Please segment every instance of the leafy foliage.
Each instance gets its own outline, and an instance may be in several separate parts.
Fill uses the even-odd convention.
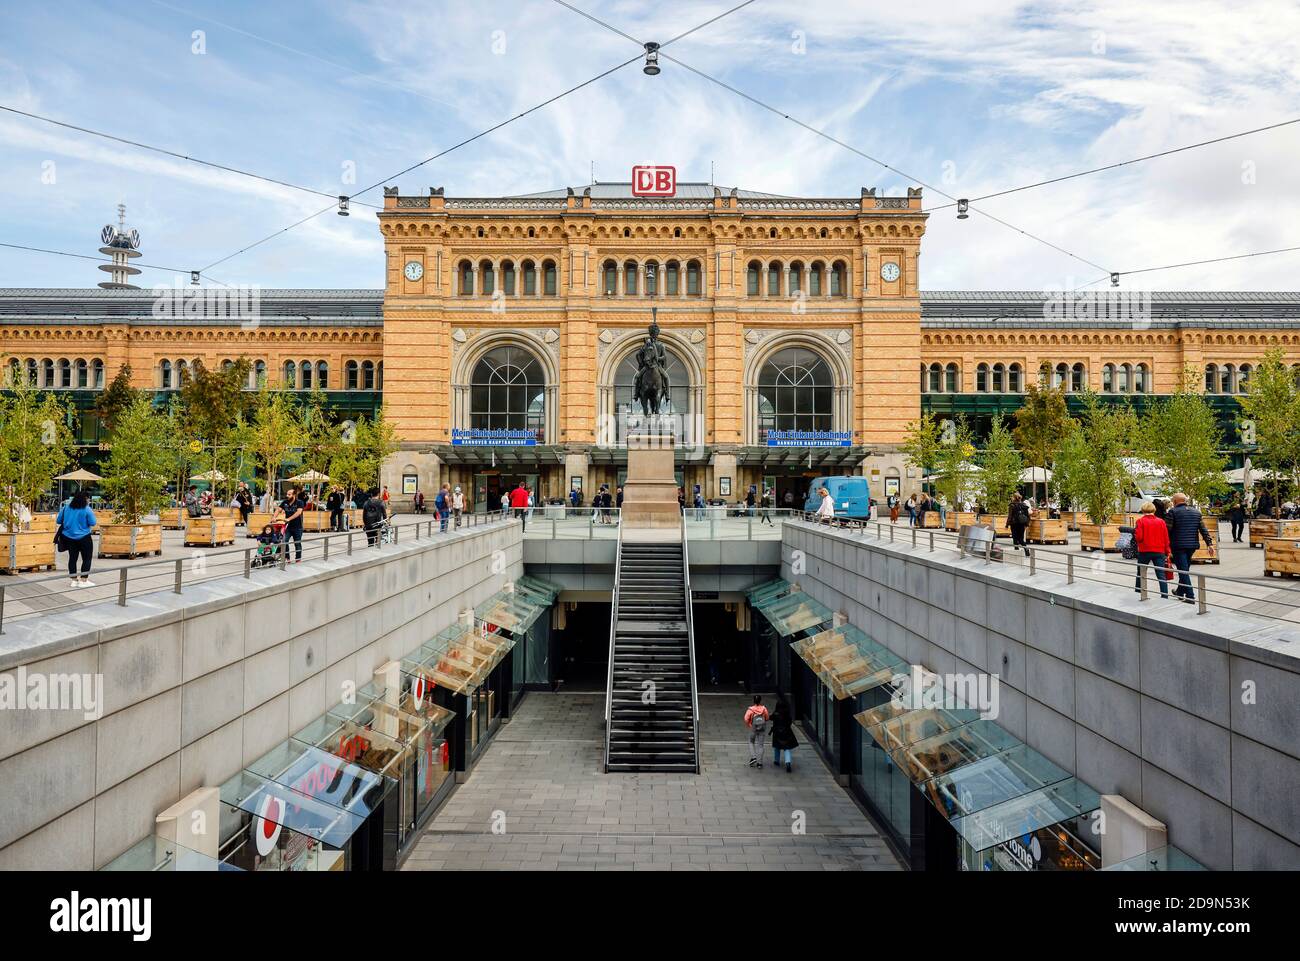
[[[1122,507],[1124,492],[1133,483],[1123,460],[1134,450],[1137,428],[1137,417],[1129,405],[1108,405],[1090,391],[1082,394],[1083,410],[1078,427],[1067,434],[1065,444],[1058,447],[1055,462],[1063,478],[1057,480],[1063,503],[1066,499],[1080,504],[1093,524],[1103,524]]]
[[[1065,399],[1063,388],[1053,388],[1044,384],[1033,383],[1027,386],[1023,405],[1014,414],[1016,423],[1013,436],[1027,466],[1052,469],[1058,453],[1072,422]]]
[[[93,408],[100,421],[110,433],[114,430],[119,416],[133,403],[136,393],[135,389],[131,386],[132,369],[129,364],[123,364],[105,389],[98,397]]]
[[[167,415],[155,411],[149,391],[133,391],[129,404],[118,413],[103,486],[115,508],[114,521],[120,524],[138,524],[143,516],[158,511],[167,505],[166,485],[175,460],[169,445],[170,422]]]
[[[931,413],[923,413],[919,420],[909,423],[906,428],[906,435],[900,449],[909,465],[920,470],[923,476],[932,472],[938,458],[942,439],[942,427],[937,417]]]
[[[1273,472],[1270,481],[1275,505],[1280,503],[1282,482],[1287,479],[1294,483],[1300,467],[1300,389],[1293,371],[1286,365],[1282,348],[1275,348],[1268,351],[1250,377],[1248,392],[1238,398],[1246,418],[1253,422],[1259,450],[1253,462]]]
[[[283,388],[264,386],[257,392],[254,408],[249,422],[241,428],[240,436],[235,438],[236,442],[248,447],[256,456],[266,478],[266,489],[274,492],[276,476],[281,466],[292,454],[303,446],[305,434],[300,409],[291,392]]]
[[[1204,505],[1214,496],[1227,491],[1229,487],[1223,474],[1228,459],[1220,452],[1222,437],[1214,411],[1197,387],[1196,371],[1187,368],[1178,391],[1154,404],[1140,421],[1137,445],[1141,455],[1158,467],[1165,476],[1168,493],[1185,492],[1193,502]]]
[[[957,415],[948,430],[941,425],[938,448],[933,457],[933,481],[935,489],[954,508],[963,500],[974,495],[977,484],[975,466],[972,460],[976,450],[974,432],[963,415]]]
[[[980,465],[983,469],[980,478],[985,507],[991,512],[1000,512],[1010,501],[1020,482],[1019,478],[1024,468],[1022,455],[1016,447],[1012,431],[1005,426],[1001,417],[996,417],[993,421],[989,436],[980,458]]]
[[[73,438],[68,425],[71,415],[63,401],[54,392],[42,392],[24,375],[17,376],[7,375],[7,390],[0,395],[0,520],[10,532],[18,529],[20,506],[34,507],[39,497],[49,491],[55,477],[71,462]]]

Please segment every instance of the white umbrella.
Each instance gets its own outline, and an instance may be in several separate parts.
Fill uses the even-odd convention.
[[[103,480],[101,476],[82,468],[79,468],[75,470],[55,477],[56,480],[64,481],[62,480],[85,482],[93,482]]]
[[[314,470],[309,470],[298,475],[288,478],[289,481],[295,483],[315,483],[326,482],[330,480],[329,476]]]
[[[1032,484],[1049,482],[1052,478],[1053,474],[1051,470],[1040,467],[1030,467],[1023,470],[1020,475],[1019,480],[1020,484]]]
[[[218,470],[213,469],[203,473],[194,475],[188,479],[192,481],[205,481],[211,483],[221,482],[226,480],[225,475]]]

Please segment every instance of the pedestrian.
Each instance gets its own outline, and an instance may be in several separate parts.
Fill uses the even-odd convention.
[[[335,486],[328,495],[326,503],[329,513],[329,527],[332,532],[340,532],[344,530],[344,513],[343,508],[344,496],[342,491],[339,487]]]
[[[302,559],[302,545],[304,526],[303,514],[306,508],[306,503],[297,487],[291,485],[286,494],[286,498],[281,507],[283,511],[285,520],[285,550],[287,555],[289,541],[293,542],[295,553],[294,563],[300,563]]]
[[[509,495],[509,502],[514,516],[520,519],[522,525],[525,530],[528,511],[529,494],[524,481],[520,480],[517,486]]]
[[[425,495],[422,490],[417,490],[413,496],[413,505],[415,514],[422,514],[426,513]]]
[[[448,523],[451,513],[451,493],[449,484],[443,483],[435,497],[435,512],[440,522],[439,532],[446,532],[448,528]]]
[[[451,508],[454,520],[454,526],[458,529],[461,525],[461,521],[465,506],[465,499],[461,486],[456,486],[452,493],[451,504]]]
[[[1140,507],[1141,515],[1134,529],[1134,537],[1137,548],[1137,572],[1135,582],[1135,591],[1141,594],[1141,586],[1144,573],[1143,566],[1148,563],[1153,566],[1162,598],[1168,598],[1167,571],[1172,570],[1170,539],[1167,525],[1156,516],[1156,508],[1153,502],[1146,502]]]
[[[771,507],[774,501],[774,495],[771,489],[765,489],[761,501],[762,510],[760,510],[760,523],[766,523],[771,526],[775,526],[772,519],[772,515]]]
[[[241,481],[234,499],[239,511],[241,518],[241,524],[247,528],[248,524],[248,520],[253,508],[253,498],[250,490],[246,482]]]
[[[599,523],[604,524],[610,524],[612,521],[611,509],[613,501],[609,491],[608,484],[602,484],[600,488],[593,506],[599,508]]]
[[[792,750],[798,746],[793,727],[793,720],[785,699],[779,698],[771,717],[771,726],[773,757],[774,766],[779,767],[783,760],[787,773],[792,772]]]
[[[1007,523],[1013,537],[1013,547],[1018,547],[1023,550],[1025,554],[1029,553],[1025,540],[1025,532],[1030,522],[1031,516],[1031,511],[1020,492],[1015,492],[1012,496],[1007,515]]]
[[[769,715],[767,708],[762,705],[762,695],[754,695],[753,702],[748,708],[744,716],[744,722],[749,731],[750,757],[749,766],[761,768],[765,736]]]
[[[575,486],[571,489],[569,497],[570,504],[570,508],[576,511],[581,505],[581,493],[580,488]]]
[[[372,547],[378,545],[383,522],[387,515],[386,509],[377,489],[372,489],[366,496],[362,508],[362,519],[367,538],[367,544]]]
[[[1198,537],[1204,540],[1211,557],[1215,554],[1214,542],[1203,521],[1200,511],[1190,505],[1186,493],[1178,492],[1172,496],[1173,507],[1169,514],[1172,527],[1170,541],[1173,562],[1178,571],[1179,585],[1174,592],[1184,603],[1192,603],[1196,599],[1190,576],[1191,557],[1199,547]]]
[[[915,526],[916,522],[916,514],[917,504],[915,495],[910,495],[905,505],[909,515],[909,526]]]
[[[388,488],[385,484],[382,489],[381,499],[386,517],[389,513],[390,497]]]
[[[89,496],[80,490],[73,495],[68,504],[61,507],[56,516],[56,537],[59,549],[67,551],[70,587],[75,588],[96,586],[89,578],[93,552],[93,532],[97,525],[97,519],[89,504]],[[80,559],[80,574],[78,577],[78,563]]]
[[[756,500],[756,485],[750,485],[747,490],[745,497],[745,502],[746,512],[749,517],[753,517]]]
[[[895,494],[888,497],[890,520],[892,524],[896,524],[898,520],[900,511],[899,497]]]
[[[828,523],[832,523],[835,516],[835,511],[834,502],[827,488],[822,486],[818,491],[821,499],[815,515],[819,521],[824,521]]]
[[[624,490],[622,485],[617,485],[616,488],[615,505],[616,509],[620,512],[619,517],[615,520],[621,520],[621,514],[624,498]]]
[[[1238,495],[1234,498],[1228,513],[1231,526],[1231,535],[1233,543],[1241,543],[1247,519],[1246,508],[1242,496]]]
[[[693,486],[693,495],[692,499],[695,516],[695,520],[700,521],[704,520],[704,501],[702,493],[701,485],[697,484]]]

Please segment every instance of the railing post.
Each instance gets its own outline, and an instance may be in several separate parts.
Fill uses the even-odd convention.
[[[331,539],[331,535],[327,535],[323,542],[323,560],[328,560],[329,556],[329,547]]]
[[[183,570],[183,559],[178,558],[175,562],[174,587],[173,589],[174,593],[179,594],[182,592]]]
[[[934,552],[935,548],[935,536],[934,531],[930,531],[929,536],[929,552]]]
[[[993,544],[993,539],[991,539],[985,543],[985,563],[991,563],[991,556]]]
[[[280,548],[279,567],[282,571],[287,569],[287,558],[289,542],[286,538],[279,545]]]
[[[349,530],[347,537],[347,555],[351,555],[353,552],[353,536],[351,531]]]
[[[1074,566],[1075,554],[1067,554],[1067,584],[1074,584]]]
[[[1036,575],[1036,551],[1032,548],[1028,548],[1029,562],[1029,571],[1031,576]]]
[[[917,545],[917,528],[913,526],[911,536],[912,542],[912,546],[914,549]]]
[[[244,566],[243,577],[247,579],[251,577],[251,567],[252,549],[245,549],[244,554]]]
[[[892,544],[895,539],[895,530],[892,524],[889,529],[890,533],[890,537],[889,539]]]
[[[119,606],[126,606],[127,600],[127,593],[128,571],[127,566],[123,566],[119,570],[118,597],[117,602]]]
[[[4,607],[5,591],[6,589],[4,585],[0,585],[0,634],[3,634],[3,623]]]
[[[753,539],[753,514],[749,513],[747,517],[747,540],[752,541]]]
[[[1207,593],[1204,574],[1197,574],[1198,602],[1198,614],[1203,614],[1207,613]]]
[[[1144,602],[1148,600],[1148,590],[1146,572],[1147,574],[1147,564],[1139,563],[1137,568],[1140,594],[1140,600]],[[1159,576],[1159,570],[1156,575]]]

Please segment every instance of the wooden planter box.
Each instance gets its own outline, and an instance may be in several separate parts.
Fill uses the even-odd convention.
[[[211,510],[211,516],[221,519],[231,519],[235,520],[237,524],[241,522],[241,516],[238,507],[230,507],[214,506]]]
[[[995,537],[1010,537],[1011,533],[1005,514],[984,514],[979,516],[979,523],[992,527]]]
[[[1085,521],[1080,524],[1080,542],[1081,549],[1089,551],[1100,550],[1106,552],[1113,552],[1117,550],[1115,543],[1120,535],[1119,524],[1096,525]]]
[[[1254,519],[1249,523],[1249,544],[1250,548],[1263,547],[1266,541],[1277,538],[1288,539],[1300,538],[1300,520]]]
[[[236,522],[233,518],[208,517],[188,518],[185,530],[184,545],[189,546],[220,546],[234,543]]]
[[[973,525],[978,523],[978,515],[973,512],[948,511],[946,518],[945,530],[957,532],[961,529],[959,527]]]
[[[1063,519],[1042,518],[1032,520],[1026,530],[1026,540],[1031,543],[1046,544],[1068,544],[1068,529],[1067,522]]]
[[[922,515],[920,527],[928,529],[940,529],[942,526],[940,512],[933,510],[928,510]]]
[[[98,557],[103,558],[110,557],[135,558],[141,556],[162,554],[162,528],[161,524],[143,523],[138,525],[120,524],[102,524],[99,529],[101,534]]]
[[[310,532],[328,532],[330,529],[330,511],[326,510],[312,510],[308,511],[304,511],[303,517],[304,525],[304,530]]]
[[[1061,511],[1061,520],[1066,523],[1068,530],[1079,530],[1082,523],[1087,523],[1087,518],[1085,513],[1081,511]]]
[[[43,513],[39,514],[33,514],[31,521],[27,528],[28,532],[48,532],[51,536],[51,540],[56,527],[56,514]]]
[[[271,523],[274,514],[266,512],[254,511],[249,514],[246,533],[246,537],[253,538],[260,534],[264,526]]]
[[[55,567],[56,550],[52,531],[29,531],[0,534],[0,570],[9,573],[50,569]]]
[[[1300,540],[1277,538],[1264,541],[1264,574],[1268,576],[1300,577]]]
[[[182,530],[185,528],[186,512],[182,506],[177,508],[168,508],[160,511],[160,525],[163,529],[170,530]]]
[[[1215,553],[1212,557],[1203,542],[1194,553],[1191,558],[1191,563],[1219,564],[1221,555],[1219,529],[1218,524],[1220,519],[1213,517],[1203,517],[1203,521],[1216,548]]]

